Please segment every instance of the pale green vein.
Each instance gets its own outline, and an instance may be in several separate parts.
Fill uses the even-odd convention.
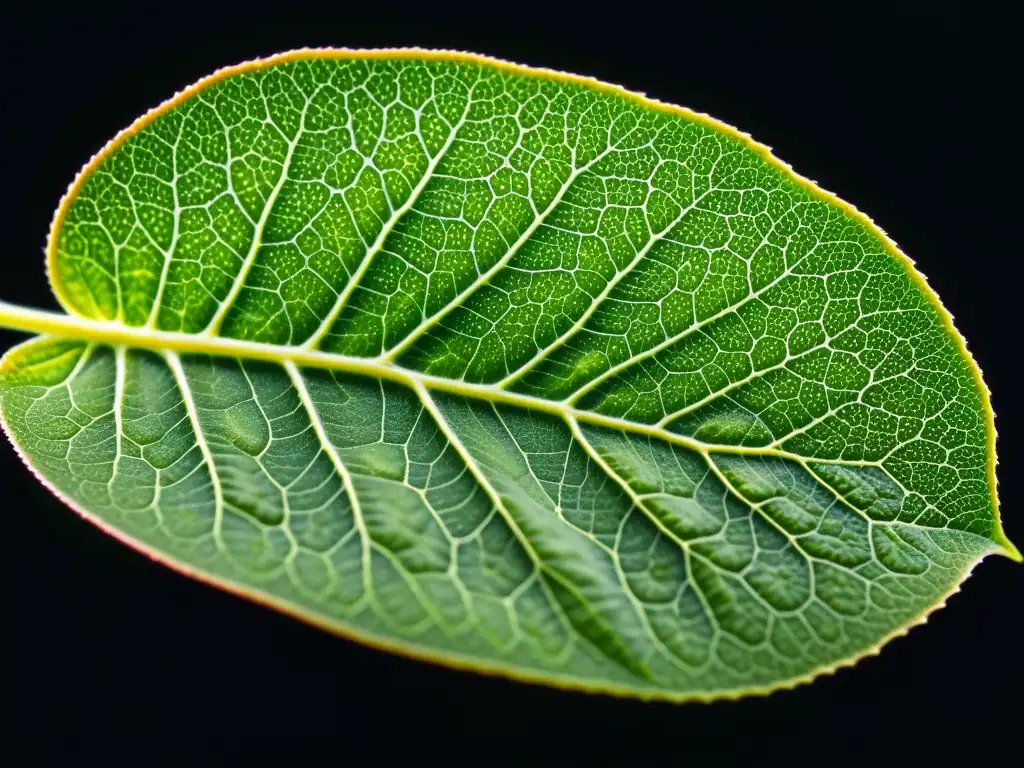
[[[600,548],[609,556],[623,591],[636,613],[637,617],[656,650],[672,664],[682,671],[689,673],[693,671],[688,665],[669,648],[665,646],[651,625],[647,614],[645,605],[634,592],[629,584],[628,577],[622,565],[618,550],[601,543],[591,533],[572,527]],[[526,453],[505,422],[500,413],[496,411],[496,415],[518,451],[527,460]],[[581,440],[578,428],[573,420],[569,426],[574,429],[574,437]],[[571,445],[567,452],[566,461],[568,463]]]
[[[573,584],[547,565],[508,509],[503,499],[486,476],[438,407],[426,388],[420,381],[412,385],[415,392],[438,426],[441,432],[459,455],[467,468],[490,499],[516,538],[532,560],[535,570],[558,582],[561,587],[574,596],[579,603],[590,611],[596,620],[601,621],[600,617],[593,613],[593,609]],[[542,576],[538,582],[551,608],[560,618],[566,630],[588,640],[575,627],[564,611]],[[639,674],[640,670],[627,666],[623,667],[634,674]],[[647,680],[651,674],[645,669]],[[604,653],[595,643],[595,648]]]
[[[383,362],[390,363],[395,361],[417,341],[422,338],[452,312],[465,304],[466,300],[480,288],[485,285],[513,259],[523,246],[545,222],[550,215],[560,203],[577,178],[595,165],[615,148],[611,145],[570,175],[544,211],[537,215],[532,222],[499,260],[462,291],[444,307],[411,331],[404,339],[378,358]]]
[[[665,525],[663,521],[648,508],[641,497],[635,492],[628,482],[617,473],[600,454],[583,433],[575,417],[570,417],[566,419],[574,438],[609,479],[627,493],[636,508],[665,536],[682,550],[687,572],[687,582],[698,597],[706,616],[719,632],[723,631],[719,621],[698,583],[693,577],[689,559],[694,556],[698,556],[684,540],[680,538]],[[652,637],[656,637],[652,631]]]
[[[110,479],[107,484],[108,493],[116,478],[123,451],[122,441],[124,440],[123,419],[123,407],[126,371],[126,351],[124,346],[118,346],[114,348],[115,360],[115,388],[113,404],[113,412],[116,434],[116,453]],[[73,377],[69,377],[68,382],[73,381]]]
[[[221,532],[223,520],[225,501],[219,477],[211,450],[202,430],[197,408],[184,370],[179,356],[175,351],[165,350],[163,354],[164,360],[172,372],[176,381],[192,427],[195,435],[196,442],[207,465],[215,502],[214,537],[218,545],[222,547]]]
[[[281,484],[272,474],[265,461],[266,454],[273,442],[274,424],[267,414],[245,365],[240,363],[239,368],[246,381],[252,396],[252,401],[257,407],[271,437],[259,455],[252,457],[265,475],[280,493],[283,512],[282,520],[279,526],[289,541],[290,551],[285,560],[286,564],[291,563],[298,554],[298,543],[291,528],[292,516],[291,504],[287,487]]]
[[[287,182],[289,170],[297,147],[304,131],[306,114],[313,97],[313,95],[304,102],[295,136],[287,145],[287,149],[282,165],[280,176],[268,197],[255,228],[251,245],[229,292],[221,302],[218,309],[201,335],[213,336],[218,334],[227,314],[234,305],[246,282],[249,273],[257,258],[262,246],[263,235],[279,194]]]
[[[712,391],[705,397],[667,414],[655,424],[660,427],[667,427],[674,421],[742,387],[747,384],[775,371],[786,369],[789,364],[802,359],[807,355],[819,350],[828,348],[827,342],[798,355],[786,357],[782,362],[765,368],[752,370],[750,374],[727,385],[718,390]],[[667,370],[666,379],[670,379],[674,372]],[[659,384],[664,382],[664,378]]]
[[[565,400],[571,404],[577,402],[583,397],[609,379],[640,362],[650,358],[719,319],[735,312],[777,285],[792,274],[794,269],[815,253],[820,246],[840,244],[847,241],[837,241],[833,242],[819,242],[806,253],[789,266],[776,278],[758,290],[750,293],[741,300],[700,321],[689,326],[681,332],[667,338],[650,348],[634,355],[611,367],[578,389]]]
[[[448,151],[456,139],[458,133],[466,121],[473,103],[471,98],[467,98],[467,106],[459,120],[455,123],[444,143],[429,163],[423,175],[408,197],[405,203],[396,209],[375,240],[368,249],[360,264],[338,296],[334,304],[317,329],[301,346],[307,349],[315,349],[329,332],[378,254],[382,251],[388,237],[398,223],[415,205]]]
[[[400,383],[415,389],[419,386],[494,403],[502,403],[561,417],[571,416],[582,422],[630,433],[642,434],[695,450],[754,456],[769,456],[793,460],[804,458],[821,463],[848,466],[878,467],[878,462],[800,456],[783,450],[727,444],[710,444],[655,426],[576,408],[563,401],[555,401],[498,388],[492,385],[471,383],[423,373],[370,358],[353,357],[318,350],[222,337],[215,337],[131,327],[115,322],[93,320],[19,307],[0,301],[0,323],[9,327],[106,344],[123,344],[160,353],[164,351],[181,353],[252,359],[282,364],[289,362],[305,367],[341,371]]]
[[[688,205],[660,232],[654,234],[643,247],[639,249],[633,259],[608,282],[568,331],[540,350],[529,360],[494,385],[500,388],[506,388],[520,379],[548,357],[551,352],[565,345],[585,326],[607,297],[646,257],[653,247],[663,240],[707,195],[718,190],[712,185],[709,189],[698,196]]]
[[[760,518],[786,538],[794,549],[808,562],[819,559],[805,551],[798,538],[785,529],[763,510],[763,502],[754,502],[746,498],[743,494],[729,479],[716,464],[713,457],[705,451],[702,456],[708,466],[722,484],[738,501],[756,511]],[[808,600],[812,599],[815,593],[815,579],[813,567],[809,567],[810,581],[810,587]],[[773,613],[794,613],[804,607],[785,612],[768,605],[769,610]]]
[[[327,434],[319,413],[297,366],[292,361],[284,362],[284,367],[289,376],[309,419],[311,425],[325,453],[331,461],[341,480],[353,511],[353,519],[362,541],[362,572],[367,595],[372,592],[371,548],[372,540],[367,529],[360,504],[351,475]]]
[[[566,414],[565,421],[569,427],[573,437],[600,469],[617,485],[625,491],[637,509],[641,511],[657,528],[664,535],[681,549],[685,550],[689,547],[686,542],[669,529],[659,517],[651,512],[630,485],[616,473],[608,463],[593,446],[580,429],[579,422],[574,414]]]

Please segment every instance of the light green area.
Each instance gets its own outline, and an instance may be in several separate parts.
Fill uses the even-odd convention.
[[[139,547],[347,634],[411,654],[555,683],[674,698],[726,695],[786,685],[861,656],[935,608],[983,555],[1006,548],[995,510],[988,408],[976,371],[924,285],[870,226],[732,133],[711,123],[580,81],[547,77],[480,61],[397,57],[368,60],[312,59],[238,72],[191,96],[125,140],[84,181],[55,236],[51,277],[72,314],[140,328],[126,341],[42,338],[8,352],[0,369],[0,400],[6,429],[33,468],[64,497]],[[266,343],[261,361],[194,354],[216,348],[218,337]],[[330,367],[291,362],[284,350],[298,346],[336,356]],[[160,331],[196,334],[196,350],[162,348]]]

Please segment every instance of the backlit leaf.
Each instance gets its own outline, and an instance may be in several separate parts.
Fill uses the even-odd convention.
[[[994,551],[1019,557],[1000,529],[995,491],[994,429],[986,388],[950,318],[907,258],[862,215],[793,173],[755,142],[714,120],[592,81],[463,55],[410,51],[303,51],[226,69],[178,95],[122,133],[85,168],[58,209],[48,249],[51,282],[67,316],[0,305],[0,323],[44,334],[8,352],[0,366],[3,425],[19,452],[46,485],[86,518],[170,566],[351,638],[412,656],[549,684],[676,700],[760,693],[799,682],[873,652],[943,603],[979,560]]]

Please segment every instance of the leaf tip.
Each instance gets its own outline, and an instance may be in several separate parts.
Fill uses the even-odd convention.
[[[1000,553],[1017,563],[1024,563],[1024,556],[1018,548],[1004,535],[1002,535],[999,542],[1000,548]]]
[[[1001,521],[997,511],[996,515],[994,529],[991,537],[997,547],[996,552],[1018,563],[1024,563],[1024,555],[1013,543],[1009,538],[1002,526]]]

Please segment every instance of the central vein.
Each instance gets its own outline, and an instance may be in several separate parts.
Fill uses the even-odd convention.
[[[128,326],[118,322],[101,321],[22,307],[0,301],[0,326],[74,340],[153,351],[241,358],[320,369],[336,370],[396,382],[414,389],[421,387],[485,401],[516,406],[619,431],[645,435],[679,445],[702,454],[719,453],[781,458],[802,462],[809,458],[780,449],[707,443],[670,431],[658,425],[646,424],[577,408],[565,401],[555,401],[502,389],[492,385],[472,383],[418,372],[382,359],[353,357],[319,350],[214,336],[199,335]],[[855,466],[879,466],[879,462],[813,458],[815,462]]]

